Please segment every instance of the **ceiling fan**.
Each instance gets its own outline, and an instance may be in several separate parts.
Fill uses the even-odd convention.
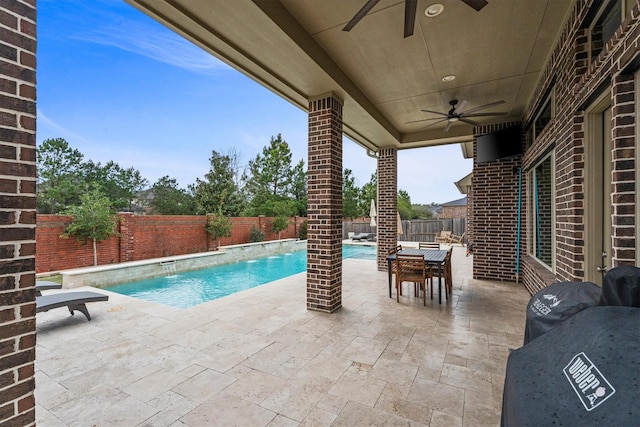
[[[437,120],[428,126],[429,127],[446,121],[448,122],[444,130],[446,133],[455,122],[460,121],[475,126],[481,126],[481,124],[469,118],[506,115],[506,112],[480,113],[478,111],[497,105],[504,104],[504,100],[497,101],[464,111],[468,102],[465,100],[461,101],[458,106],[458,99],[454,99],[449,102],[451,109],[446,113],[429,110],[419,110],[421,111],[438,115],[443,117],[441,117],[411,121],[406,123],[411,123],[434,120]]]
[[[418,0],[405,0],[404,39],[414,34],[413,33]],[[343,29],[343,31],[350,31],[358,22],[364,18],[368,13],[380,0],[368,0],[365,4],[347,24]],[[487,0],[460,0],[477,11],[479,11],[488,4]]]

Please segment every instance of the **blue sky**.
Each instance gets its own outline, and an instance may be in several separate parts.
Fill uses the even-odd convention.
[[[302,158],[307,165],[307,114],[159,24],[129,5],[119,0],[38,0],[37,144],[47,139],[62,137],[91,160],[103,163],[112,160],[124,167],[135,167],[151,184],[164,175],[175,178],[183,189],[208,173],[212,149],[224,153],[233,147],[238,151],[244,164],[268,145],[271,138],[280,132],[291,148],[294,164]],[[413,203],[447,202],[463,197],[453,183],[472,171],[472,161],[464,159],[459,144],[402,151],[398,154],[398,186],[409,193]],[[359,185],[366,183],[376,168],[376,161],[366,155],[366,150],[344,137],[343,167],[352,169]]]

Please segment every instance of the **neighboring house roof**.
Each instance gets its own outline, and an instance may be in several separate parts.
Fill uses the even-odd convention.
[[[470,186],[471,188],[472,182],[473,172],[472,172],[467,175],[455,183],[456,187],[457,187],[461,194],[467,194],[467,191]]]
[[[462,206],[466,206],[467,204],[467,197],[465,196],[465,197],[460,199],[444,203],[440,206],[445,207]]]

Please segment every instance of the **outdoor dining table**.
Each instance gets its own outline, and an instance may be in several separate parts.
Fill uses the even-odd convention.
[[[437,266],[438,278],[438,300],[440,305],[441,303],[442,271],[444,262],[448,251],[436,249],[425,249],[407,248],[397,252],[404,255],[423,255],[425,260],[425,264],[433,266]],[[392,264],[396,258],[396,254],[392,253],[386,258],[388,265],[388,277],[389,297],[392,298]]]

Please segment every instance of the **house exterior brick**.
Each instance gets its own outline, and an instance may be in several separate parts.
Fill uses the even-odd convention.
[[[25,1],[10,0],[0,2],[0,37],[2,41],[0,52],[0,120],[0,169],[3,175],[0,184],[0,299],[2,307],[0,314],[0,424],[4,426],[22,426],[35,425],[34,373],[35,351],[35,182],[36,178],[35,155],[36,138],[35,133],[35,53],[36,43],[35,30],[36,20],[35,5]]]
[[[638,56],[640,43],[639,4],[635,3],[622,24],[596,58],[589,58],[588,20],[601,2],[579,0],[570,15],[545,67],[543,74],[523,118],[523,125],[527,128],[552,89],[554,96],[555,115],[536,139],[527,147],[523,156],[480,165],[474,163],[473,191],[469,222],[470,237],[474,244],[474,278],[513,280],[515,273],[515,250],[517,215],[517,169],[522,167],[525,172],[523,183],[523,204],[520,278],[529,291],[533,293],[554,281],[585,280],[586,199],[591,191],[586,182],[586,154],[588,147],[585,111],[600,95],[605,95],[610,99],[612,116],[611,175],[611,262],[613,266],[637,263],[637,156],[638,144],[636,112],[636,74],[640,68]],[[531,218],[533,206],[527,205],[527,196],[534,190],[526,174],[549,152],[554,152],[555,186],[552,210],[555,216],[554,229],[553,268],[543,265],[527,251],[527,243],[533,236],[527,234],[527,221]],[[490,126],[476,129],[476,137],[493,130]]]

